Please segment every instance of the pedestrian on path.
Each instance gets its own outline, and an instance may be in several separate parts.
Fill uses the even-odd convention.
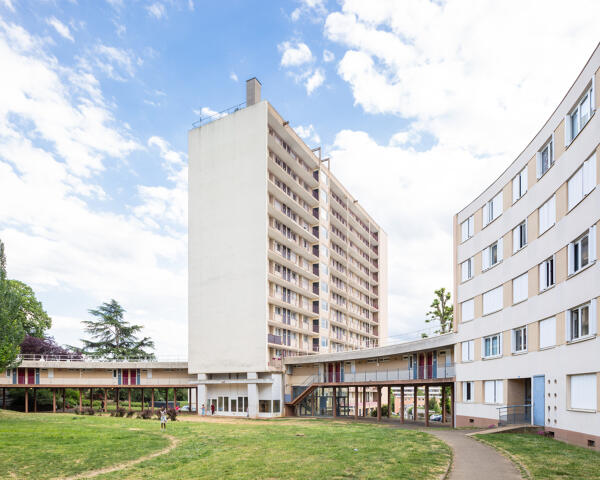
[[[211,411],[211,415],[214,415],[215,410],[215,406],[213,402],[210,407]]]
[[[167,415],[166,409],[162,409],[164,410],[161,410],[160,414],[161,430],[166,430],[167,420],[168,420]]]
[[[205,416],[206,412],[205,411],[205,404],[202,404],[201,411],[201,415],[204,416]]]

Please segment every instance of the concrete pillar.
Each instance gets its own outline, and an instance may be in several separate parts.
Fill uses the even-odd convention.
[[[336,387],[333,387],[332,392],[333,390],[333,416],[334,418],[337,417],[337,391]]]
[[[429,424],[429,385],[425,385],[425,424],[428,428]]]
[[[199,414],[199,405],[198,394],[198,390],[196,389],[195,395],[195,399],[196,413]],[[238,407],[239,409],[239,406]]]
[[[35,388],[33,389],[34,397],[34,413],[37,413],[37,388]]]
[[[56,413],[56,389],[52,389],[53,403],[53,413]]]
[[[104,388],[104,408],[103,410],[106,414],[107,410],[107,405],[108,399],[107,394],[107,390],[108,389]]]
[[[197,401],[201,407],[203,404],[205,407],[205,411],[210,411],[210,406],[208,405],[207,388],[206,384],[198,384],[197,387]],[[203,381],[208,380],[208,374],[198,374],[198,380]],[[200,409],[197,409],[197,414],[199,415],[201,414]]]
[[[442,394],[442,423],[445,423],[446,421],[446,411],[445,407],[446,399],[446,386],[444,385],[441,386]]]
[[[387,387],[388,391],[388,408],[387,417],[390,418],[391,418],[391,413],[393,408],[391,402],[392,404],[392,390],[390,386]]]
[[[377,421],[380,422],[381,420],[381,386],[377,386]]]
[[[366,393],[367,387],[365,386],[363,386],[363,405],[362,416],[365,417],[366,417],[366,397],[367,397]]]
[[[405,423],[405,398],[404,385],[402,385],[401,388],[401,400],[400,407],[401,423]]]
[[[453,382],[451,386],[450,395],[451,393],[451,402],[452,428],[456,427],[455,421],[456,423],[455,406],[455,382]]]
[[[4,387],[2,390],[2,408],[5,409],[6,409],[6,390]]]
[[[63,414],[65,411],[66,401],[65,396],[66,398],[66,390],[64,387],[62,390],[62,408]]]
[[[128,388],[128,410],[131,411],[131,388]]]
[[[248,383],[248,416],[251,418],[258,418],[259,405],[258,394],[258,384],[254,383]],[[258,374],[250,371],[247,375],[248,380],[258,379]]]
[[[143,413],[144,409],[144,390],[142,387],[141,392],[141,410]]]
[[[154,412],[154,388],[151,388],[151,410],[153,414]]]
[[[90,408],[93,408],[93,388],[90,388]]]
[[[82,411],[82,390],[83,389],[79,388],[79,408],[80,414]]]
[[[355,386],[355,396],[354,394],[355,400],[355,408],[354,415],[355,421],[358,417],[359,401],[359,395],[358,386]]]
[[[28,413],[29,409],[28,404],[29,397],[28,388],[25,388],[25,413]]]

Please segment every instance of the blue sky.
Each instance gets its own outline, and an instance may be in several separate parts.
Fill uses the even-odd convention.
[[[87,317],[87,310],[113,297],[127,308],[129,321],[143,324],[156,341],[159,354],[186,356],[187,131],[202,112],[218,111],[245,100],[244,80],[256,75],[263,84],[263,94],[312,146],[321,145],[332,158],[332,169],[390,235],[390,334],[420,330],[434,289],[451,285],[451,218],[515,158],[556,106],[599,41],[595,20],[600,8],[596,1],[544,2],[543,12],[535,1],[506,2],[454,0],[447,2],[421,1],[300,0],[273,2],[174,0],[29,2],[18,0],[0,0],[0,60],[4,70],[0,78],[0,236],[7,245],[9,275],[33,285],[54,320],[52,332],[60,343],[74,343],[81,335],[79,322]]]

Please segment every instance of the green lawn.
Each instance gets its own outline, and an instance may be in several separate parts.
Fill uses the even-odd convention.
[[[581,447],[571,445],[538,435],[530,434],[499,434],[476,435],[477,437],[487,443],[504,449],[520,460],[530,472],[534,479],[600,479],[600,453]]]
[[[181,421],[169,423],[167,433],[179,439],[179,445],[170,452],[119,471],[94,477],[104,479],[184,479],[188,478],[221,479],[229,478],[242,479],[343,479],[348,478],[371,479],[403,478],[408,479],[423,479],[438,478],[445,470],[450,459],[450,447],[429,434],[368,424],[309,420],[282,419],[271,421]],[[160,431],[158,422],[154,420],[50,414],[27,415],[0,411],[0,478],[28,478],[45,479],[65,476],[105,467],[143,456],[164,448],[170,444]]]

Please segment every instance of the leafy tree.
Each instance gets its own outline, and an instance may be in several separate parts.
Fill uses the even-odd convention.
[[[43,308],[42,303],[36,299],[34,291],[26,284],[17,280],[8,280],[9,287],[18,299],[19,306],[17,319],[21,324],[27,335],[42,338],[45,331],[51,327],[52,321],[50,317]]]
[[[92,340],[82,339],[84,347],[76,350],[94,357],[100,357],[116,359],[121,358],[154,358],[154,354],[145,350],[154,348],[154,343],[148,336],[138,340],[137,335],[142,329],[141,325],[131,325],[123,319],[125,311],[113,298],[110,302],[106,302],[97,308],[89,310],[94,319],[81,322],[85,325],[85,331],[90,334]]]
[[[19,346],[24,337],[25,333],[22,325],[19,320],[19,302],[6,277],[6,260],[4,252],[4,245],[0,239],[0,371],[13,366],[16,362],[19,351]]]
[[[53,337],[47,337],[41,338],[27,335],[20,346],[21,354],[35,355],[39,357],[44,356],[61,356],[62,358],[74,360],[81,359],[83,355],[71,351],[57,344]]]
[[[451,332],[453,329],[453,305],[450,303],[451,295],[444,287],[434,291],[435,297],[430,306],[431,310],[427,314],[426,323],[434,322],[439,323],[440,328],[434,332],[437,334],[443,334]]]

